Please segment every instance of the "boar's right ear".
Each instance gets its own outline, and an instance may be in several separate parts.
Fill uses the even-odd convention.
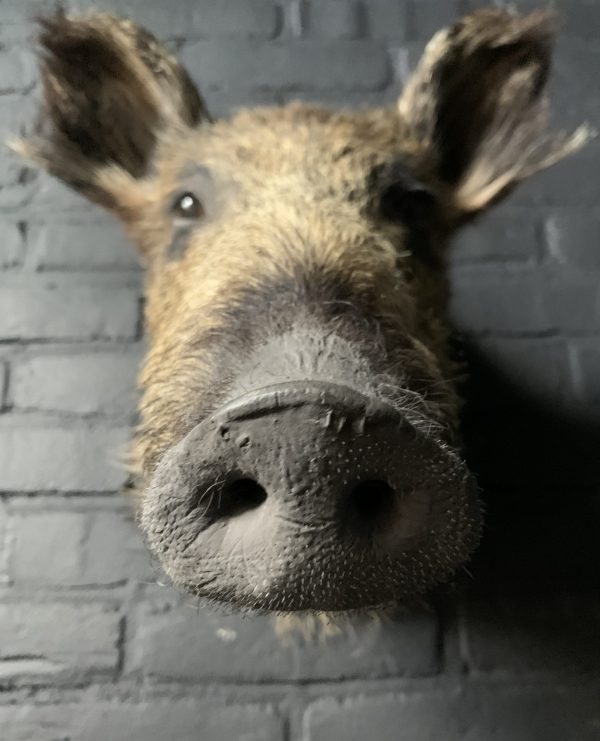
[[[545,90],[549,70],[554,32],[553,13],[541,11],[521,16],[497,9],[483,9],[475,12],[434,36],[399,99],[399,111],[407,126],[409,135],[432,159],[437,177],[451,187],[457,221],[465,219],[497,201],[521,181],[581,147],[591,133],[583,126],[572,135],[548,131],[548,109]]]
[[[104,13],[72,18],[60,11],[53,16],[40,20],[40,66],[43,85],[43,103],[38,122],[31,137],[13,144],[13,148],[92,200],[108,208],[118,208],[117,181],[142,178],[148,171],[154,149],[161,132],[170,127],[194,127],[209,117],[199,93],[185,70],[165,48],[147,31],[126,20]]]

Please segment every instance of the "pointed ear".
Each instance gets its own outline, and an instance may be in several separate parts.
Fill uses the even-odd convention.
[[[150,33],[128,21],[104,13],[71,19],[62,12],[40,21],[40,65],[43,87],[43,103],[38,122],[32,136],[13,145],[16,150],[91,199],[109,208],[116,208],[116,194],[111,191],[111,185],[142,177],[148,172],[157,140],[161,133],[170,127],[194,127],[208,117],[203,101],[187,73],[175,59]]]
[[[553,15],[545,10],[521,17],[494,8],[476,12],[437,34],[428,45],[416,70],[408,82],[398,102],[399,111],[406,123],[409,133],[432,157],[437,176],[451,187],[458,218],[467,218],[497,201],[521,181],[581,147],[590,134],[583,126],[571,136],[548,131],[548,107],[545,92],[550,63],[554,30]]]

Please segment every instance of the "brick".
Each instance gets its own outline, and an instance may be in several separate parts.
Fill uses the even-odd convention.
[[[105,5],[115,8],[116,12],[127,15],[138,23],[146,26],[161,39],[182,38],[190,39],[199,38],[272,38],[279,33],[281,26],[281,11],[278,3],[267,0],[220,0],[216,2],[209,0],[197,0],[193,3],[175,3],[166,14],[164,4],[161,0],[113,0]],[[88,4],[97,6],[96,2]]]
[[[227,616],[207,610],[199,611],[194,604],[179,604],[172,598],[162,595],[143,604],[137,617],[128,670],[163,679],[261,681],[428,675],[438,672],[436,621],[434,615],[416,614],[388,622],[367,617],[339,625],[339,633],[332,625],[330,631],[307,618],[290,631],[276,625],[270,617],[260,617],[249,620],[235,616]],[[314,631],[313,636],[303,637],[302,630],[311,632],[311,627]]]
[[[114,584],[126,580],[154,582],[157,575],[151,561],[149,552],[142,541],[140,533],[133,520],[133,511],[125,510],[121,512],[97,512],[90,517],[89,531],[85,544],[82,579],[89,584]]]
[[[31,16],[26,13],[32,10],[32,2],[35,0],[22,0],[22,2],[10,2],[5,5],[2,15],[3,25],[7,24],[11,26],[26,23]],[[41,5],[45,0],[41,0],[37,5]]]
[[[138,322],[139,306],[138,291],[133,287],[116,284],[92,282],[86,283],[80,279],[71,280],[62,276],[40,279],[27,276],[14,276],[0,285],[0,340],[68,339],[72,340],[95,339],[130,339],[135,336]]]
[[[596,671],[600,652],[600,632],[598,628],[600,616],[600,606],[594,594],[586,595],[531,595],[515,597],[501,597],[470,601],[465,608],[465,631],[466,657],[470,666],[481,671],[501,669],[515,674],[521,672]]]
[[[34,117],[37,108],[38,102],[35,96],[31,94],[25,95],[19,93],[9,94],[4,94],[0,95],[0,135],[3,141],[9,141],[27,133],[30,124]],[[15,154],[15,161],[19,161]]]
[[[278,4],[267,0],[225,0],[215,3],[211,0],[203,0],[192,3],[193,13],[193,29],[199,29],[199,33],[207,37],[272,38],[278,34],[281,28],[281,11]],[[195,30],[190,33],[189,28],[184,31],[188,37],[196,35]],[[139,0],[145,4],[145,0]]]
[[[555,213],[546,219],[544,226],[545,242],[548,254],[552,259],[559,263],[566,263],[581,267],[600,271],[600,246],[597,241],[600,233],[600,213],[578,210],[562,210]]]
[[[541,271],[529,269],[510,270],[479,266],[452,270],[451,281],[453,294],[451,304],[451,315],[457,327],[462,331],[475,334],[488,332],[499,335],[533,335],[546,332],[553,327],[553,321],[549,318],[545,301],[545,287]]]
[[[408,0],[371,0],[362,4],[365,15],[366,31],[371,38],[381,39],[403,40],[407,38],[410,24],[410,12]]]
[[[25,46],[12,46],[0,48],[0,67],[2,70],[2,76],[0,82],[0,94],[12,93],[23,90],[33,85],[36,78],[36,64],[34,55],[31,46]]]
[[[508,261],[521,262],[532,261],[536,258],[537,248],[536,223],[529,209],[517,208],[503,206],[460,232],[451,248],[450,255],[452,261],[458,263],[466,262],[493,261],[503,262]]]
[[[11,553],[12,541],[11,532],[9,526],[9,519],[7,509],[5,504],[0,498],[0,586],[9,582],[9,557]]]
[[[6,49],[9,47],[13,48],[20,44],[25,45],[31,42],[31,24],[21,20],[14,20],[9,17],[5,20],[3,11],[3,21],[0,27],[0,48]],[[23,95],[24,90],[19,92]],[[8,6],[4,7],[8,10]]]
[[[22,262],[24,257],[25,247],[22,231],[18,223],[13,222],[9,220],[2,219],[0,222],[0,228],[2,231],[2,239],[0,242],[0,269],[12,268],[18,265]]]
[[[368,41],[340,40],[333,45],[310,40],[298,41],[285,45],[281,43],[265,44],[249,42],[215,41],[211,40],[189,44],[183,50],[181,56],[183,62],[193,75],[206,86],[219,86],[231,89],[241,88],[292,89],[350,89],[361,90],[380,89],[386,85],[390,77],[389,63],[385,50],[378,44]]]
[[[600,282],[597,274],[575,270],[564,269],[548,272],[544,285],[544,300],[545,310],[554,328],[570,335],[594,334],[600,331]]]
[[[600,26],[600,4],[595,0],[562,0],[560,9],[561,25],[561,33],[571,38],[578,39],[583,39],[587,41],[596,41],[598,37],[598,29]]]
[[[67,512],[46,512],[33,514],[15,514],[11,519],[13,535],[13,547],[10,561],[11,565],[10,571],[12,580],[18,584],[31,583],[43,586],[69,585],[77,582],[81,571],[82,549],[86,531],[86,520],[81,514]]]
[[[38,178],[37,174],[14,155],[5,149],[4,151],[0,150],[0,170],[2,174],[0,192],[0,209],[15,214],[20,209],[29,204],[36,191]]]
[[[114,491],[124,483],[125,473],[118,464],[125,443],[129,436],[129,429],[97,424],[74,424],[67,427],[60,427],[33,421],[27,416],[20,418],[15,415],[3,415],[0,419],[0,491]]]
[[[31,703],[0,707],[0,726],[6,731],[2,741],[55,741],[68,738],[79,741],[119,741],[124,738],[130,741],[164,741],[171,738],[180,741],[197,741],[201,739],[216,741],[283,741],[282,721],[271,709],[253,705],[226,705],[216,699],[208,702],[195,699],[177,699],[163,698],[158,700],[133,703],[87,701],[83,713],[81,704],[35,705]]]
[[[91,213],[97,209],[81,195],[44,171],[40,170],[32,170],[34,180],[29,200],[34,211],[51,212],[53,219],[55,214],[61,212],[75,212],[79,215],[86,213]]]
[[[542,172],[537,174],[528,182],[520,186],[515,195],[511,196],[510,203],[514,205],[525,205],[556,204],[562,206],[597,206],[600,198],[600,183],[598,177],[600,165],[600,149],[596,139],[577,152]],[[583,119],[580,112],[574,125],[578,125]]]
[[[595,336],[594,338],[574,340],[570,342],[570,354],[573,365],[573,380],[576,394],[582,402],[600,406],[600,344]]]
[[[429,741],[434,738],[449,741],[483,740],[488,741],[564,741],[571,738],[580,741],[593,741],[597,739],[600,722],[600,708],[597,701],[599,686],[584,687],[544,688],[523,686],[501,687],[469,686],[462,692],[458,689],[441,692],[427,692],[376,697],[347,697],[344,701],[322,700],[309,707],[304,718],[304,740],[313,741],[361,741],[366,738],[376,741]]]
[[[8,403],[8,390],[9,368],[8,364],[0,361],[0,411],[4,410]]]
[[[552,84],[552,104],[557,124],[564,126],[577,124],[586,120],[597,123],[600,112],[600,104],[596,95],[590,94],[598,82],[594,71],[600,64],[600,49],[593,45],[583,44],[578,40],[571,39],[563,34],[559,38],[553,61]]]
[[[447,0],[442,3],[437,0],[413,0],[410,6],[411,27],[410,34],[412,38],[428,40],[441,29],[454,23],[463,14],[462,5],[462,0]]]
[[[361,20],[359,12],[359,6],[357,2],[342,0],[319,0],[319,2],[306,2],[302,3],[301,13],[306,34],[316,38],[349,39],[358,38],[361,34]]]
[[[29,30],[31,35],[31,20],[35,12],[51,12],[55,7],[51,0],[13,0],[10,2],[6,3],[3,9],[3,22],[11,24],[29,24]],[[72,6],[74,0],[70,0],[65,4]],[[77,1],[76,6],[80,5],[81,0]]]
[[[133,515],[127,511],[62,511],[16,512],[11,519],[13,542],[10,573],[14,584],[42,587],[73,586],[106,586],[120,584],[131,578],[137,581],[151,581],[154,577],[149,555],[133,522]]]
[[[401,91],[406,84],[412,73],[414,65],[411,62],[411,53],[410,44],[403,43],[400,45],[394,45],[390,44],[388,48],[394,73],[394,80],[385,92],[381,94],[381,99],[372,102],[376,105],[396,105]],[[364,102],[359,102],[359,106],[370,105],[369,101]]]
[[[131,352],[128,348],[120,351],[77,353],[68,350],[58,354],[42,354],[23,357],[13,364],[11,375],[10,402],[17,409],[33,409],[49,411],[72,412],[80,414],[101,413],[130,417],[134,410],[136,394],[135,381],[139,359],[139,352]]]
[[[42,681],[80,681],[87,676],[112,673],[116,670],[119,658],[118,645],[120,630],[120,616],[114,609],[102,603],[70,604],[20,603],[3,602],[0,606],[0,683],[35,683]]]
[[[406,50],[407,56],[407,60],[403,71],[404,73],[401,77],[402,85],[404,85],[419,63],[426,47],[426,40],[410,40],[402,44],[402,48]]]
[[[128,242],[119,224],[108,216],[105,220],[58,221],[39,223],[30,223],[28,231],[28,265],[33,268],[44,270],[80,270],[137,268],[138,262],[134,247]]]

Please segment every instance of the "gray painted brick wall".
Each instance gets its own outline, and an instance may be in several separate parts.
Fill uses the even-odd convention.
[[[453,317],[473,366],[465,433],[489,500],[486,541],[465,582],[420,610],[382,618],[364,616],[336,629],[313,620],[290,632],[268,618],[252,619],[205,611],[161,584],[133,523],[128,501],[115,493],[126,477],[119,463],[135,409],[134,379],[143,344],[140,334],[140,278],[134,252],[112,220],[45,175],[27,169],[4,149],[0,155],[0,522],[0,740],[5,741],[188,741],[342,741],[432,741],[590,741],[600,738],[600,604],[598,599],[600,500],[600,145],[597,140],[575,157],[539,177],[456,241],[452,257]],[[280,0],[87,0],[67,3],[70,7],[113,7],[146,24],[183,57],[216,115],[248,103],[282,103],[296,97],[349,105],[392,101],[431,33],[478,4],[473,0]],[[558,0],[562,23],[553,84],[557,125],[572,126],[585,119],[600,127],[600,0]],[[30,123],[38,88],[28,19],[54,2],[0,0],[0,134],[4,140]]]

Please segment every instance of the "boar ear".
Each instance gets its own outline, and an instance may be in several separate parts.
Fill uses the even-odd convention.
[[[200,95],[184,69],[150,33],[128,21],[108,14],[100,14],[71,18],[60,12],[40,21],[40,65],[43,87],[43,103],[38,122],[31,138],[13,145],[15,149],[91,199],[110,208],[115,206],[116,194],[111,191],[111,179],[137,179],[147,173],[157,140],[162,131],[170,127],[193,127],[208,116]]]
[[[545,90],[549,70],[554,32],[554,18],[548,11],[538,11],[526,16],[517,16],[501,10],[486,9],[467,16],[453,26],[438,33],[429,43],[417,68],[399,99],[399,112],[407,124],[410,136],[433,155],[435,169],[439,178],[452,187],[458,216],[468,217],[496,201],[521,181],[579,148],[589,136],[584,126],[570,136],[548,131],[548,109]]]

